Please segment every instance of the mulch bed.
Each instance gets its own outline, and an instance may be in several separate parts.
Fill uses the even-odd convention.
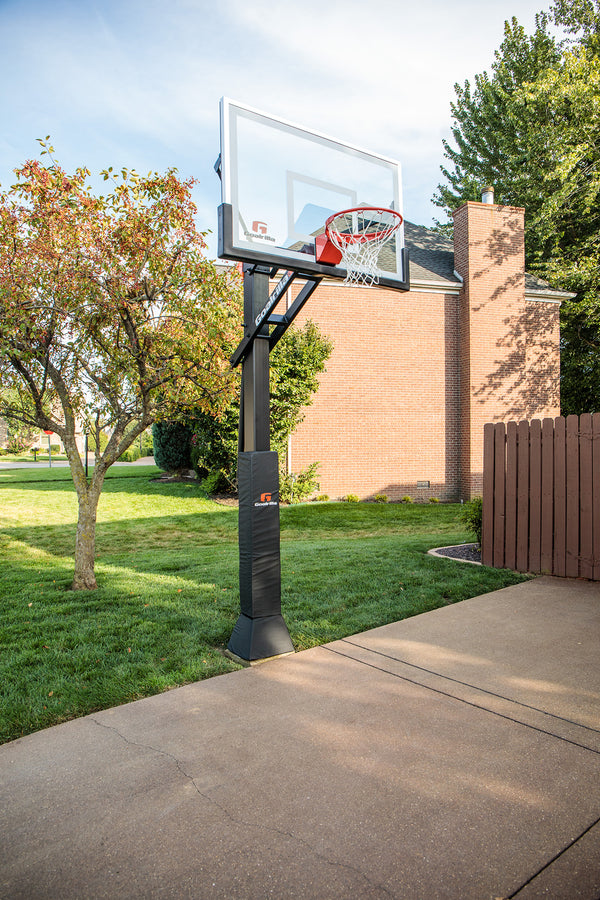
[[[477,543],[440,548],[435,548],[437,554],[454,559],[472,562],[481,562],[481,550]]]

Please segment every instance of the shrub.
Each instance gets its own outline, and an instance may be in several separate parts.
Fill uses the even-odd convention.
[[[401,498],[401,503],[411,504],[414,502],[412,498],[408,495],[406,495]]]
[[[463,506],[460,515],[461,520],[470,532],[474,533],[477,543],[481,544],[482,528],[482,497],[476,497]]]
[[[200,488],[208,495],[213,494],[222,489],[222,485],[224,478],[222,472],[215,470],[207,474],[200,482]]]
[[[318,462],[313,462],[305,469],[297,473],[284,474],[280,474],[280,501],[288,503],[301,502],[307,499],[316,490],[317,486]]]
[[[13,435],[7,440],[6,449],[9,454],[17,454],[21,453],[27,449],[29,441],[19,435]]]
[[[123,452],[119,458],[119,462],[133,462],[140,458],[141,454],[140,452],[139,445],[134,442],[128,449]]]
[[[186,424],[175,422],[158,422],[153,425],[152,431],[155,462],[160,469],[169,472],[178,472],[192,468],[191,453],[191,430]]]
[[[375,494],[374,501],[374,502],[379,503],[386,503],[388,502],[388,498],[386,494],[382,493]]]
[[[353,494],[349,494],[342,498],[345,502],[353,503],[357,503],[359,502],[359,498],[357,495]]]
[[[321,494],[313,499],[317,502],[326,502],[330,500],[329,495],[325,494]]]
[[[440,499],[436,497],[430,497],[429,500],[430,503],[439,503],[440,501]]]

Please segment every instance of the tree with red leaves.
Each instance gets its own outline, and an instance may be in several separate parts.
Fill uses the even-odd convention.
[[[78,498],[78,512],[73,589],[96,588],[94,569],[96,511],[106,472],[141,433],[158,418],[179,417],[186,408],[201,409],[213,415],[225,408],[235,389],[227,359],[239,338],[242,319],[239,276],[220,273],[206,257],[204,235],[197,230],[191,193],[194,180],[181,181],[175,170],[143,176],[124,169],[116,175],[110,168],[102,174],[111,191],[102,197],[89,187],[90,171],[81,167],[69,176],[56,162],[48,139],[40,142],[49,164],[32,159],[16,170],[17,183],[0,194],[0,417],[57,433],[64,445]],[[96,460],[91,477],[87,478],[76,443],[76,431],[82,428],[94,436]],[[105,450],[101,451],[100,432],[110,434]]]

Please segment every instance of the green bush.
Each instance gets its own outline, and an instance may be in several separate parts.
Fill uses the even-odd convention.
[[[147,431],[143,432],[141,436],[138,440],[140,448],[140,457],[152,456],[154,452],[153,449],[153,441],[151,429]]]
[[[223,489],[224,476],[219,470],[212,471],[201,480],[200,485],[201,490],[205,492],[208,495],[214,494],[218,491]]]
[[[356,503],[360,502],[358,496],[354,494],[349,494],[344,497],[343,498],[344,501],[350,503]]]
[[[408,495],[406,495],[401,498],[401,503],[411,504],[414,502],[412,498]]]
[[[325,494],[321,494],[313,499],[317,502],[326,502],[330,500],[329,495]]]
[[[433,503],[433,504],[441,502],[440,501],[440,499],[436,497],[430,497],[429,499],[429,503]]]
[[[388,501],[388,496],[383,493],[379,493],[374,495],[374,502],[379,503],[387,503]]]
[[[141,457],[139,446],[135,441],[128,449],[124,451],[119,458],[119,462],[133,462],[137,460]]]
[[[482,528],[482,497],[474,497],[471,501],[464,505],[460,513],[460,518],[469,531],[475,535],[477,543],[481,544]]]
[[[305,469],[297,473],[285,474],[280,474],[280,501],[286,503],[296,503],[305,501],[317,489],[318,462],[313,462]]]
[[[155,463],[161,469],[168,472],[177,472],[192,469],[191,450],[191,430],[188,425],[178,422],[158,422],[153,425],[152,431]]]

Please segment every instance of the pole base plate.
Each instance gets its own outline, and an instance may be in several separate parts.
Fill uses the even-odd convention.
[[[255,618],[251,618],[241,613],[234,628],[227,648],[229,652],[243,661],[251,662],[294,653],[294,648],[287,627],[283,618],[280,614]]]

